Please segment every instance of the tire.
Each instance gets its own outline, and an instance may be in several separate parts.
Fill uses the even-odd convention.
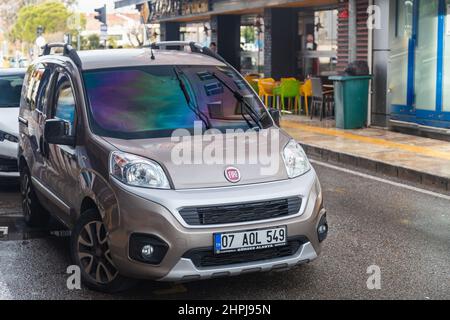
[[[107,239],[108,235],[104,224],[97,210],[95,209],[89,209],[82,213],[71,233],[70,247],[72,260],[74,264],[80,267],[82,283],[91,290],[107,293],[114,293],[124,291],[132,287],[136,282],[120,275],[111,258]]]
[[[49,219],[49,213],[43,208],[38,199],[32,184],[31,175],[29,170],[27,166],[24,166],[20,172],[20,188],[22,200],[22,207],[25,221],[28,226],[33,227],[43,227],[48,223]]]

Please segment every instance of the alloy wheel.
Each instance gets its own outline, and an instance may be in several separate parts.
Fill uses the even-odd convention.
[[[100,221],[91,221],[83,227],[78,237],[78,256],[81,266],[90,278],[97,283],[102,284],[107,284],[113,281],[118,276],[118,271],[111,258],[110,251],[107,241],[107,233],[104,224]]]

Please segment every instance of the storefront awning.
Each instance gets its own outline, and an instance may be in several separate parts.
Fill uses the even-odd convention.
[[[115,1],[115,7],[116,9],[129,6],[141,4],[146,2],[149,0],[118,0],[120,1]]]
[[[340,0],[254,0],[250,1],[234,0],[220,0],[212,3],[212,8],[203,12],[193,13],[174,14],[166,16],[158,16],[155,20],[159,22],[170,21],[178,21],[183,22],[201,20],[205,20],[209,19],[211,15],[226,14],[242,14],[259,13],[266,8],[272,8],[277,7],[281,8],[304,7],[311,7],[309,8],[328,6],[337,6]],[[128,6],[142,4],[146,2],[152,2],[148,0],[120,0],[115,2],[115,9]]]

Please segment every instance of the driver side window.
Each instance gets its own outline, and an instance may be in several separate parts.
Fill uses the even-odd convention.
[[[55,110],[54,114],[54,118],[66,121],[69,125],[69,135],[75,135],[75,116],[76,110],[75,103],[75,99],[72,88],[70,82],[67,78],[63,78],[59,83],[56,96]]]

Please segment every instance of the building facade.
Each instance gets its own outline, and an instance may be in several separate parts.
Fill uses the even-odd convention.
[[[249,1],[229,0],[154,0],[150,1],[132,0],[116,1],[116,8],[132,5],[136,5],[140,10],[146,23],[160,23],[160,40],[177,40],[196,41],[208,46],[212,42],[217,44],[218,53],[244,74],[255,73],[278,79],[282,77],[296,77],[301,79],[311,74],[325,77],[342,71],[348,63],[348,12],[346,0],[253,0]],[[358,20],[357,33],[358,42],[357,57],[363,60],[368,59],[367,42],[367,26]],[[369,0],[356,0],[359,20],[363,21],[367,16],[366,10]],[[308,48],[308,39],[314,37],[314,48]]]
[[[126,47],[138,46],[140,40],[142,43],[142,26],[140,22],[140,17],[138,13],[115,13],[113,14],[108,14],[107,17],[108,24],[107,39],[113,40],[117,46]],[[85,15],[87,21],[85,31],[84,29],[81,34],[84,38],[94,34],[99,34],[101,27],[101,23],[95,19],[96,13],[90,13]]]
[[[160,40],[190,40],[209,45],[212,41],[217,44],[217,52],[243,73],[256,73],[277,79],[292,76],[302,79],[309,75],[326,77],[343,71],[351,60],[366,60],[373,75],[369,109],[369,124],[409,130],[449,132],[450,126],[450,0],[252,0],[248,1],[230,0],[122,0],[116,2],[116,7],[135,5],[144,13],[144,20],[159,23]],[[309,47],[308,40],[311,34],[314,39],[313,48]],[[367,22],[373,21],[372,29]]]

